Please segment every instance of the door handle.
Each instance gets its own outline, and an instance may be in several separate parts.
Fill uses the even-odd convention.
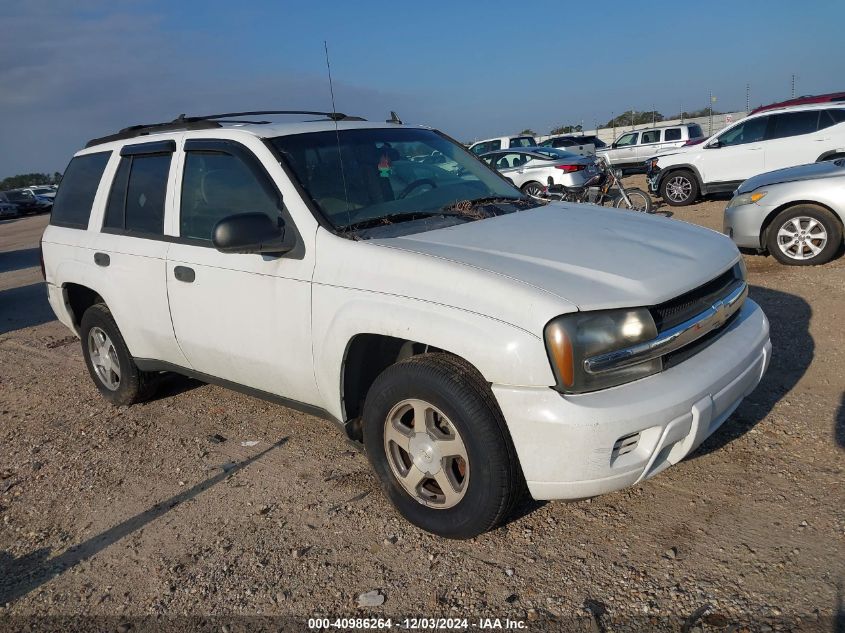
[[[94,262],[99,266],[106,267],[110,265],[110,257],[107,253],[96,252],[94,255]]]
[[[176,266],[174,269],[174,275],[177,280],[187,283],[192,283],[195,279],[195,271],[191,268],[183,266]]]

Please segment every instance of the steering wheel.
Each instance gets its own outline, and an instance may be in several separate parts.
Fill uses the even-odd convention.
[[[410,192],[419,187],[423,185],[429,185],[433,188],[437,188],[437,183],[431,179],[427,178],[419,179],[412,182],[407,185],[402,192],[398,195],[398,199],[404,199]]]

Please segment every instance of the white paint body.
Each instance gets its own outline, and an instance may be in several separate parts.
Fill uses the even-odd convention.
[[[61,322],[76,330],[66,302],[65,283],[81,284],[96,291],[110,308],[133,357],[160,360],[322,409],[343,421],[342,378],[344,358],[351,340],[358,334],[381,334],[423,343],[451,352],[471,362],[489,383],[502,410],[532,494],[539,499],[584,497],[620,488],[651,475],[685,456],[716,428],[758,382],[769,360],[768,322],[759,307],[749,300],[727,334],[687,361],[654,376],[614,388],[577,396],[564,396],[551,388],[555,383],[543,340],[543,328],[553,318],[573,311],[654,305],[697,287],[733,266],[740,257],[730,239],[717,233],[664,218],[581,205],[559,204],[397,238],[352,241],[323,229],[261,138],[334,128],[333,124],[319,122],[159,134],[141,140],[176,140],[165,206],[165,235],[178,238],[183,145],[187,138],[225,138],[239,141],[255,154],[280,190],[302,246],[298,258],[227,254],[174,241],[144,239],[100,233],[109,186],[119,161],[119,151],[113,152],[94,203],[87,230],[48,226],[42,241],[50,302]],[[637,430],[645,437],[636,451],[611,465],[608,458],[616,438]],[[194,284],[175,280],[173,268],[187,264],[197,272]],[[94,264],[93,252],[109,253],[111,264],[107,269]],[[118,149],[133,139],[94,147],[79,153]],[[371,123],[341,122],[339,128],[379,127]]]

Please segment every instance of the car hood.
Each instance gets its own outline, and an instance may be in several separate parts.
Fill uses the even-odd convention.
[[[827,178],[833,176],[845,176],[845,161],[822,161],[822,162],[781,169],[757,175],[743,182],[738,189],[736,193],[745,193],[766,186],[782,183],[804,180],[810,180]]]
[[[534,209],[403,237],[369,240],[374,244],[445,259],[513,279],[561,298],[583,310],[650,305],[660,303],[701,285],[729,268],[738,258],[738,250],[728,238],[713,231],[668,218],[587,205],[554,203]]]

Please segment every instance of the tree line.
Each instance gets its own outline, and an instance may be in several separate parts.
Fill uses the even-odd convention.
[[[0,190],[6,190],[39,185],[54,184],[58,184],[62,178],[61,172],[55,172],[51,175],[46,173],[33,173],[23,174],[7,177],[0,182]]]

